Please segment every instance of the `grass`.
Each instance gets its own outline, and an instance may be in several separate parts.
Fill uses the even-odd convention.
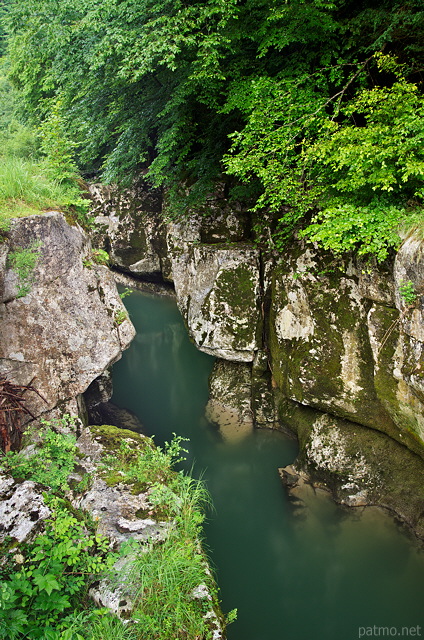
[[[207,562],[199,542],[200,538],[204,505],[209,502],[209,497],[203,483],[183,474],[176,474],[173,488],[179,502],[172,504],[165,500],[174,518],[174,526],[170,529],[167,539],[161,544],[152,545],[136,554],[130,577],[139,587],[135,600],[136,606],[132,616],[137,623],[137,637],[152,640],[185,640],[189,638],[210,638],[211,630],[208,619],[204,617],[217,601],[214,580],[207,567]],[[200,598],[194,597],[195,590],[199,589],[201,584],[207,596]]]
[[[103,460],[105,479],[113,483],[117,480],[148,491],[148,517],[173,522],[167,537],[161,544],[151,544],[130,549],[128,553],[133,556],[128,582],[139,586],[134,598],[135,608],[131,616],[136,622],[136,638],[154,640],[186,640],[192,638],[206,639],[212,636],[210,621],[205,616],[217,603],[216,587],[200,543],[205,506],[210,504],[210,498],[203,483],[189,476],[173,471],[173,465],[183,459],[185,450],[182,446],[184,439],[174,435],[173,440],[162,449],[148,444],[139,453],[130,443],[123,441],[113,455],[107,455]],[[194,591],[204,584],[208,597],[194,598]]]
[[[205,573],[204,558],[193,542],[189,543],[177,534],[171,536],[161,545],[152,546],[147,553],[139,553],[134,567],[135,579],[140,586],[139,605],[132,616],[137,622],[138,637],[153,640],[168,640],[207,637],[209,629],[203,616],[212,605],[207,598],[204,604],[193,596],[193,591],[205,582]]]
[[[62,182],[51,177],[47,164],[42,160],[34,160],[15,157],[0,157],[0,230],[6,231],[12,218],[44,213],[43,212],[50,210],[66,211],[73,208],[83,207],[83,201],[77,183]]]

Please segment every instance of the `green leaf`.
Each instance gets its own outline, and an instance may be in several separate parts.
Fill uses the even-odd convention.
[[[46,591],[49,596],[53,590],[59,590],[61,588],[54,575],[50,574],[44,575],[38,575],[33,578],[34,581],[38,587],[40,591]]]

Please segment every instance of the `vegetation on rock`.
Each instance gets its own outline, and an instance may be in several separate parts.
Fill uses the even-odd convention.
[[[217,604],[216,587],[200,545],[200,528],[203,520],[202,507],[208,499],[203,484],[172,470],[172,465],[182,456],[181,438],[176,438],[163,449],[155,447],[150,439],[111,426],[93,428],[93,436],[106,447],[97,471],[111,482],[129,484],[135,492],[149,491],[149,517],[159,518],[173,522],[165,540],[157,546],[152,539],[144,544],[133,542],[114,550],[110,540],[96,533],[97,526],[89,514],[72,506],[71,497],[86,492],[90,482],[69,483],[69,477],[78,459],[76,439],[69,429],[75,427],[74,420],[66,415],[56,423],[44,423],[41,431],[32,434],[36,442],[21,452],[8,453],[0,461],[0,473],[43,484],[48,489],[43,498],[52,512],[43,529],[17,549],[14,543],[2,548],[0,603],[0,637],[8,640],[35,639],[52,640],[135,640],[148,637],[168,640],[211,637],[213,626],[208,615]],[[115,562],[129,556],[131,568],[125,582],[134,586],[133,608],[125,624],[107,609],[96,607],[87,594],[92,583],[106,577],[113,584],[116,573]],[[200,585],[205,592],[200,596],[195,595]]]

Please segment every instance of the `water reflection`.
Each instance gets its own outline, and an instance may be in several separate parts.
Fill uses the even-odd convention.
[[[204,416],[208,395],[207,381],[214,359],[197,351],[190,342],[176,307],[172,301],[134,294],[126,299],[131,317],[139,332],[133,344],[114,368],[114,402],[134,411],[159,444],[170,438],[173,431],[190,438],[187,466],[194,464],[195,473],[203,472],[215,506],[206,526],[207,544],[211,550],[220,583],[224,611],[237,606],[239,612],[238,621],[228,629],[229,640],[352,640],[358,638],[358,628],[377,625],[401,628],[422,624],[422,607],[424,556],[414,543],[400,531],[395,523],[378,509],[348,510],[336,506],[327,495],[306,486],[297,503],[292,502],[281,485],[277,469],[292,462],[296,455],[296,444],[280,433],[268,431],[250,432],[244,438],[226,440]]]

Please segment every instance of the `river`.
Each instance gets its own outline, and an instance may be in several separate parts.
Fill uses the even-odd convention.
[[[173,432],[189,438],[186,468],[205,480],[214,505],[205,528],[205,543],[219,582],[223,611],[238,608],[238,619],[228,629],[228,640],[348,640],[363,637],[423,637],[424,552],[391,518],[378,509],[350,510],[339,507],[324,493],[306,492],[302,506],[292,503],[280,481],[276,468],[290,464],[296,456],[296,442],[277,431],[256,430],[237,440],[226,439],[205,417],[209,378],[214,358],[200,352],[191,344],[175,302],[168,298],[134,292],[124,301],[138,333],[133,343],[113,369],[114,403],[137,413],[147,435],[154,435],[157,445],[170,440]]]

